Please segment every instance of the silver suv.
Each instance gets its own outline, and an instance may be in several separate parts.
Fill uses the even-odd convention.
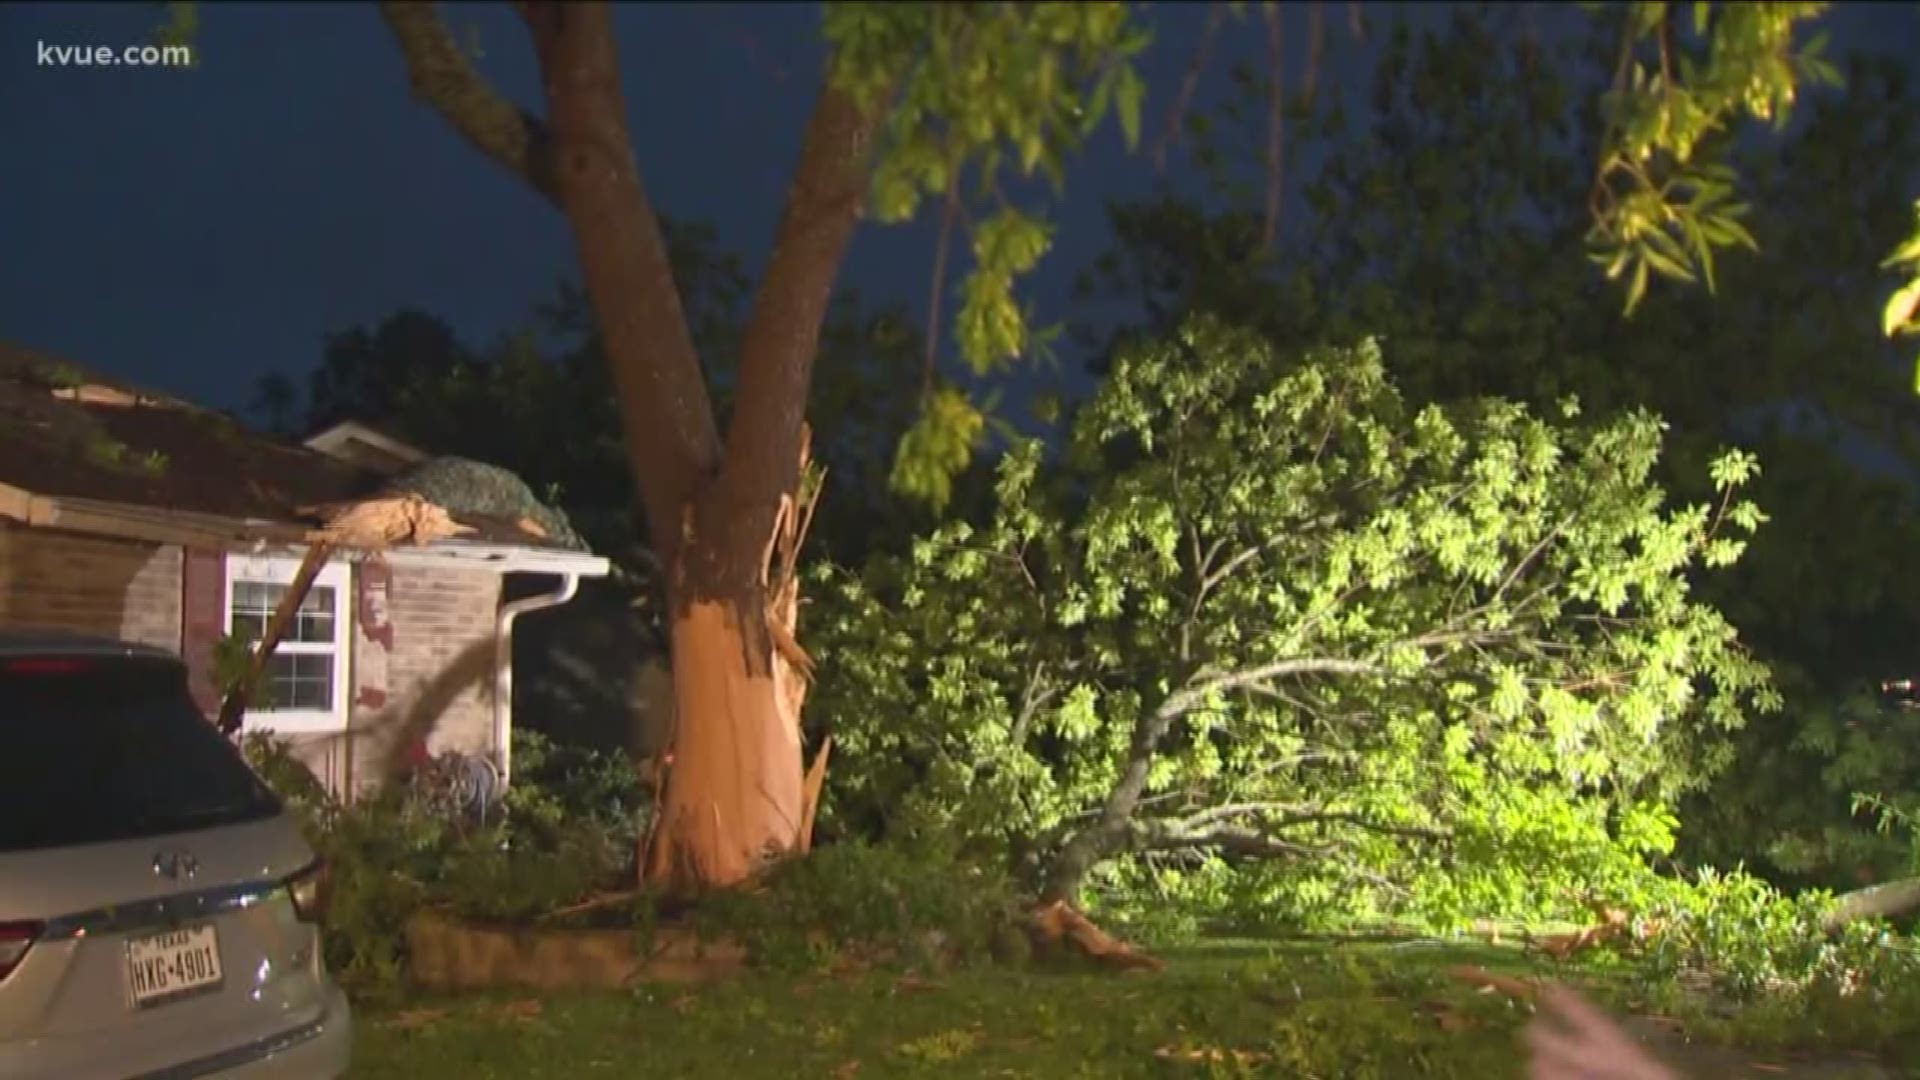
[[[274,796],[192,704],[182,663],[168,654],[123,643],[0,631],[0,1079],[183,1080],[187,1077],[332,1079],[346,1071],[352,1037],[348,1004],[323,967],[317,922],[324,870]]]

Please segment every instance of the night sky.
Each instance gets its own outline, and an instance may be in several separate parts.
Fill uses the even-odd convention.
[[[525,324],[532,307],[575,271],[564,220],[409,97],[400,55],[370,4],[202,4],[196,69],[37,67],[36,45],[123,45],[144,42],[162,17],[157,5],[56,3],[0,5],[0,140],[6,164],[0,210],[0,336],[145,385],[225,408],[246,405],[258,376],[274,370],[301,376],[320,358],[323,336],[413,306],[445,317],[471,345]],[[821,65],[815,4],[625,5],[617,14],[629,114],[642,172],[662,212],[714,225],[723,244],[756,265],[769,242]],[[1062,317],[1070,276],[1104,246],[1106,202],[1149,191],[1157,181],[1144,155],[1128,156],[1112,125],[1069,172],[1067,202],[1053,210],[1059,241],[1030,297],[1048,322]],[[931,254],[930,225],[862,228],[840,281],[867,295],[923,306]],[[498,88],[522,103],[538,102],[535,66],[523,27],[503,4],[447,6],[447,16]],[[1200,5],[1154,13],[1158,36],[1143,67],[1151,85],[1146,128],[1151,138],[1198,35]],[[1838,46],[1880,45],[1920,58],[1920,10],[1910,2],[1845,5],[1833,21]],[[1332,77],[1363,69],[1351,45],[1329,52]],[[1259,36],[1256,22],[1239,29],[1246,48]],[[1377,10],[1372,18],[1439,16]]]

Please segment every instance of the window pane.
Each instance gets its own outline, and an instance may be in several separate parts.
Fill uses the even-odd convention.
[[[257,640],[265,634],[265,628],[287,591],[287,586],[273,583],[238,580],[233,584],[232,611],[233,634],[248,640]],[[337,590],[334,586],[315,585],[307,593],[283,640],[307,643],[332,643],[335,638],[335,613],[337,609]]]
[[[278,596],[271,591],[277,587],[265,583],[246,581],[235,581],[231,604],[235,615],[246,614],[263,619],[271,613]]]
[[[202,718],[187,692],[184,669],[178,663],[110,658],[84,661],[73,670],[0,671],[0,724],[6,732],[5,752],[0,754],[0,852],[140,838],[266,818],[278,812],[277,802],[247,768],[233,746]]]
[[[270,658],[263,689],[264,708],[270,710],[330,711],[333,707],[333,656],[329,653],[276,654]]]
[[[314,586],[303,601],[294,624],[289,630],[287,640],[304,642],[327,643],[334,640],[335,589],[330,586]]]

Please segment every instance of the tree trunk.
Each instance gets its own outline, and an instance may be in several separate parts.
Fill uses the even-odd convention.
[[[666,792],[649,859],[648,878],[673,883],[728,884],[746,879],[767,862],[799,848],[802,817],[802,757],[797,715],[787,715],[771,672],[749,670],[749,633],[723,602],[697,600],[677,610],[670,627],[676,716],[696,719],[676,731]]]
[[[1171,702],[1152,712],[1144,713],[1137,719],[1120,775],[1094,823],[1069,838],[1050,866],[1042,896],[1044,902],[1064,901],[1072,903],[1087,872],[1102,859],[1111,854],[1115,845],[1124,837],[1146,787],[1155,748],[1180,712]]]
[[[827,748],[811,773],[803,768],[801,718],[812,663],[794,639],[798,609],[798,558],[819,489],[805,490],[782,497],[749,595],[739,602],[708,598],[695,589],[690,600],[674,604],[670,633],[676,724],[663,802],[643,855],[649,880],[680,886],[730,885],[747,879],[767,863],[809,848],[812,813]],[[684,549],[693,567],[714,565],[701,557],[697,534]],[[796,477],[805,483],[808,446],[803,428]]]
[[[805,529],[794,451],[804,452],[804,412],[820,324],[867,191],[871,144],[880,117],[828,84],[814,105],[773,245],[742,342],[738,397],[723,445],[656,218],[641,178],[628,132],[609,4],[516,4],[533,35],[548,109],[547,125],[521,112],[487,86],[430,4],[387,2],[381,9],[402,50],[416,94],[440,111],[471,144],[523,179],[565,214],[577,244],[584,283],[592,301],[655,554],[668,569],[675,723],[663,806],[645,863],[650,879],[684,887],[730,886],[748,876],[768,854],[804,850],[816,775],[801,768],[799,712],[808,664],[793,639],[793,552],[782,538]],[[777,551],[780,573],[767,573]]]

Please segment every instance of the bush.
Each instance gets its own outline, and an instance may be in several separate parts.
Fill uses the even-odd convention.
[[[1833,1044],[1887,1052],[1920,1049],[1920,950],[1913,939],[1893,933],[1884,921],[1864,920],[1829,929],[1830,893],[1812,892],[1789,896],[1742,870],[1724,873],[1706,870],[1690,881],[1665,880],[1655,885],[1658,896],[1645,910],[1648,925],[1656,928],[1637,957],[1638,975],[1657,1004],[1679,1011],[1701,1012],[1700,1022],[1741,1043],[1758,1047]],[[1707,1009],[1689,1000],[1688,987],[1708,989]]]
[[[516,732],[515,753],[522,767],[497,816],[476,824],[437,815],[402,784],[350,805],[339,804],[282,741],[258,734],[245,738],[242,748],[255,769],[295,815],[330,870],[324,942],[327,962],[341,982],[362,997],[387,995],[398,988],[405,965],[405,926],[423,907],[441,907],[457,917],[489,922],[520,923],[573,903],[632,872],[643,794],[630,766],[618,757],[557,747],[535,734]]]

